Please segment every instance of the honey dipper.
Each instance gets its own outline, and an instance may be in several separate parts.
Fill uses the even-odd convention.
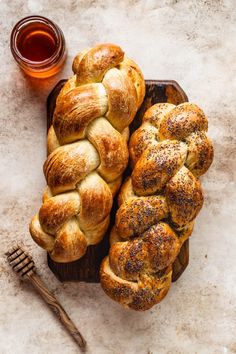
[[[76,327],[56,298],[46,287],[41,279],[37,274],[35,270],[35,264],[31,256],[30,256],[18,245],[16,245],[6,253],[7,259],[14,271],[18,273],[22,277],[27,278],[32,283],[34,287],[44,300],[54,313],[71,335],[78,345],[84,353],[86,346],[86,342],[85,340]]]

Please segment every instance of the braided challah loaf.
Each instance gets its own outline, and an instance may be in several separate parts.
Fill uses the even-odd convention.
[[[111,246],[108,257],[103,260],[100,271],[101,283],[104,290],[110,297],[125,306],[137,310],[146,310],[162,300],[167,293],[171,284],[172,264],[176,258],[183,243],[192,233],[194,220],[203,205],[203,194],[198,177],[206,172],[213,160],[213,147],[205,132],[207,131],[208,125],[207,119],[202,110],[194,104],[184,103],[177,106],[163,103],[154,105],[146,111],[141,127],[135,131],[131,138],[129,147],[131,160],[132,174],[123,185],[118,199],[119,207],[116,216],[115,225],[111,234]]]
[[[48,157],[44,165],[44,172],[48,186],[43,196],[43,205],[33,219],[30,225],[30,232],[34,240],[42,247],[48,251],[52,259],[58,262],[70,262],[78,259],[85,254],[87,246],[97,244],[102,238],[107,229],[109,222],[109,216],[114,196],[121,183],[122,174],[128,163],[128,154],[127,141],[129,133],[128,128],[144,98],[145,90],[145,84],[141,71],[133,61],[125,57],[120,47],[112,44],[102,44],[91,49],[83,51],[75,57],[73,64],[74,75],[66,83],[58,96],[53,118],[53,123],[48,132]]]

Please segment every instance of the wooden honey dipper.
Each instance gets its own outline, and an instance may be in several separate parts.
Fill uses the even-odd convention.
[[[31,256],[30,256],[18,245],[16,245],[6,253],[7,259],[14,271],[18,273],[22,278],[27,277],[34,287],[44,300],[54,313],[71,335],[78,345],[83,352],[86,350],[86,341],[76,327],[56,298],[46,287],[42,280],[37,274],[35,270],[35,264]]]

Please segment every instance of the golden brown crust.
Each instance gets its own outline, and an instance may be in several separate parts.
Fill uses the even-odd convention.
[[[59,93],[57,97],[56,104],[58,104],[61,99],[64,100],[64,97],[67,93],[75,88],[76,88],[76,75],[74,75],[68,79],[63,86]]]
[[[102,221],[103,221],[105,216],[109,215],[112,205],[112,195],[109,187],[105,181],[95,172],[88,175],[80,184],[77,189],[80,197],[81,207],[78,217],[79,222],[80,226],[83,230],[92,229],[96,229],[96,226]]]
[[[51,235],[46,233],[43,231],[40,223],[38,214],[36,214],[32,219],[32,220],[29,226],[29,230],[32,237],[37,244],[41,247],[45,249],[49,252],[53,250],[54,245],[55,241],[54,236]]]
[[[86,240],[87,244],[92,245],[94,245],[100,242],[103,238],[104,234],[108,228],[110,220],[110,216],[109,214],[106,218],[94,226],[87,229],[86,230]]]
[[[129,135],[129,125],[144,97],[145,91],[145,83],[141,72],[135,63],[126,59],[124,63],[124,54],[120,47],[112,44],[101,44],[91,49],[87,49],[77,55],[73,63],[74,74],[64,85],[57,98],[53,119],[53,125],[49,128],[47,145],[48,157],[44,165],[44,172],[47,183],[47,187],[43,196],[43,204],[39,212],[33,219],[30,225],[30,232],[34,240],[42,247],[47,249],[53,259],[58,262],[69,262],[78,259],[84,255],[88,245],[94,245],[101,241],[109,225],[109,217],[113,199],[121,184],[122,174],[128,164],[128,150],[127,143]]]
[[[133,198],[138,197],[135,194],[133,189],[131,177],[128,177],[124,182],[120,189],[120,192],[118,196],[118,206],[121,206],[122,202],[123,203],[130,198]]]
[[[56,194],[75,189],[77,184],[87,175],[98,167],[100,163],[99,155],[93,145],[87,140],[82,140],[76,143],[61,146],[52,152],[47,159],[44,164],[44,172],[47,183],[51,190],[54,195]]]
[[[174,104],[168,103],[157,103],[150,107],[145,113],[142,120],[142,127],[146,121],[147,122],[152,126],[156,128],[159,128],[160,121],[162,121],[165,116],[176,107]]]
[[[130,149],[129,149],[131,160],[131,166],[133,169],[136,163],[140,158],[143,152],[149,147],[153,144],[155,145],[157,141],[157,131],[155,127],[154,127],[150,124],[145,124],[145,123],[133,133],[130,139],[130,144],[129,142]]]
[[[117,193],[121,185],[122,181],[122,176],[119,176],[117,179],[111,182],[109,182],[107,183],[111,191],[113,197],[115,197],[115,196]]]
[[[86,54],[90,51],[90,48],[86,48],[88,49],[85,49],[78,53],[74,59],[72,65],[72,70],[75,74],[76,73],[78,72],[80,63],[82,59],[85,55]],[[74,75],[75,79],[76,82],[76,76],[78,75]]]
[[[177,172],[183,165],[186,159],[187,153],[186,145],[181,142],[175,140],[173,141],[164,141],[160,143],[153,144],[144,151],[135,166],[131,176],[134,190],[137,195],[151,195],[162,190],[166,184]]]
[[[146,231],[135,238],[128,241],[120,242],[115,243],[110,249],[109,258],[110,265],[114,273],[121,278],[127,280],[138,281],[138,279],[148,274],[154,274],[172,264],[179,252],[180,248],[180,244],[177,236],[167,223],[159,222],[151,227]]]
[[[116,217],[116,226],[118,230],[119,236],[125,239],[138,235],[142,233],[150,227],[168,216],[168,210],[165,197],[160,196],[147,196],[149,197],[131,198],[123,203],[117,212]]]
[[[96,118],[103,116],[107,110],[107,103],[108,105],[107,95],[103,85],[100,83],[84,85],[81,87],[76,87],[65,94],[62,99],[58,100],[53,117],[53,126],[57,137],[61,145],[85,138],[86,130],[90,122],[91,122]]]
[[[96,82],[101,82],[106,72],[110,69],[117,66],[120,62],[121,63],[124,57],[124,53],[120,47],[116,45],[112,44],[101,44],[89,50],[80,57],[75,59],[72,67],[74,72],[77,76],[77,84],[79,85]]]
[[[128,76],[125,76],[118,68],[113,68],[106,73],[103,80],[103,84],[106,90],[108,97],[108,110],[106,114],[106,117],[116,129],[120,132],[131,123],[137,111],[138,106],[137,97],[137,93],[133,83],[129,80]]]
[[[92,123],[88,129],[87,134],[88,139],[93,145],[96,149],[100,157],[101,162],[97,170],[102,177],[108,182],[113,181],[119,177],[122,173],[126,167],[128,162],[128,152],[127,145],[126,141],[122,135],[115,129],[112,126],[106,119],[102,117],[97,119]]]
[[[132,174],[125,182],[121,188],[118,200],[119,208],[116,215],[115,226],[112,230],[110,238],[111,247],[108,256],[103,262],[100,269],[101,283],[104,290],[111,298],[125,306],[137,310],[144,310],[148,309],[160,301],[166,294],[171,284],[171,269],[182,245],[192,234],[194,221],[203,204],[203,195],[200,183],[196,177],[206,172],[213,160],[213,147],[205,132],[207,128],[207,120],[201,109],[195,105],[187,103],[177,106],[162,103],[154,105],[145,113],[141,127],[131,136],[129,147],[131,160]]]
[[[132,60],[128,58],[125,56],[123,61],[120,63],[118,67],[124,75],[128,77],[132,82],[136,90],[137,96],[137,100],[138,108],[140,107],[143,101],[143,99],[145,95],[145,83],[143,75],[140,69],[136,63]]]
[[[47,142],[47,155],[50,155],[56,148],[60,146],[59,142],[55,133],[55,131],[53,127],[53,125],[52,124],[48,131]]]
[[[82,257],[85,253],[87,248],[87,240],[84,233],[81,230],[78,223],[78,220],[74,217],[64,224],[57,233],[55,240],[54,246],[51,252],[49,253],[52,259],[58,262],[64,263],[65,262],[71,262],[77,259]]]
[[[48,199],[44,202],[39,211],[39,220],[41,225],[42,225],[45,232],[53,235],[63,224],[78,213],[80,209],[80,200],[77,192],[70,192],[68,193],[64,193]]]
[[[180,243],[183,244],[191,235],[193,231],[194,225],[194,221],[191,222],[187,224],[182,228],[175,228],[175,230],[178,236]]]
[[[148,310],[154,305],[160,302],[166,295],[169,289],[171,284],[172,268],[170,267],[158,273],[154,276],[151,276],[141,279],[137,282],[127,281],[115,275],[112,270],[109,263],[109,257],[106,257],[103,261],[101,265],[100,271],[100,275],[101,285],[103,289],[109,297],[123,305],[124,307],[140,311]]]
[[[197,177],[203,175],[207,171],[211,164],[213,159],[214,154],[213,147],[211,140],[207,137],[205,133],[201,131],[196,131],[189,135],[185,140],[188,146],[188,154],[187,159],[185,164],[188,169]]]
[[[159,138],[163,140],[164,139],[176,139],[181,140],[185,138],[193,132],[196,131],[207,131],[208,127],[208,122],[206,117],[204,113],[197,105],[189,103],[184,103],[177,106],[170,111],[164,116],[159,125]]]
[[[203,194],[200,182],[193,175],[187,168],[183,166],[176,174],[166,185],[165,191],[167,203],[169,207],[169,211],[171,216],[171,220],[180,227],[184,226],[196,218],[197,215],[202,207],[203,203]]]

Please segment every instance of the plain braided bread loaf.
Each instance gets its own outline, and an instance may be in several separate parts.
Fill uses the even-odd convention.
[[[103,260],[100,271],[101,284],[105,292],[113,299],[125,306],[137,310],[146,310],[162,300],[167,293],[171,284],[172,264],[175,260],[183,243],[192,233],[194,221],[203,204],[203,194],[198,177],[206,172],[213,159],[213,145],[206,135],[208,124],[207,119],[202,110],[194,104],[184,103],[178,106],[165,103],[155,105],[146,111],[140,128],[133,133],[130,140],[130,151],[132,174],[123,185],[118,200],[119,204],[114,227],[111,234],[111,246],[108,257]]]
[[[58,96],[53,118],[53,123],[48,133],[48,157],[44,165],[44,172],[48,186],[43,197],[43,205],[33,219],[30,225],[30,232],[33,238],[39,245],[47,250],[54,261],[61,262],[70,262],[78,259],[84,255],[88,245],[93,245],[101,241],[109,223],[109,216],[114,196],[120,186],[122,174],[128,163],[128,154],[127,141],[129,134],[128,128],[144,98],[145,92],[145,84],[141,71],[133,61],[125,57],[120,47],[112,44],[103,44],[82,52],[75,57],[73,64],[74,75],[66,83]]]

